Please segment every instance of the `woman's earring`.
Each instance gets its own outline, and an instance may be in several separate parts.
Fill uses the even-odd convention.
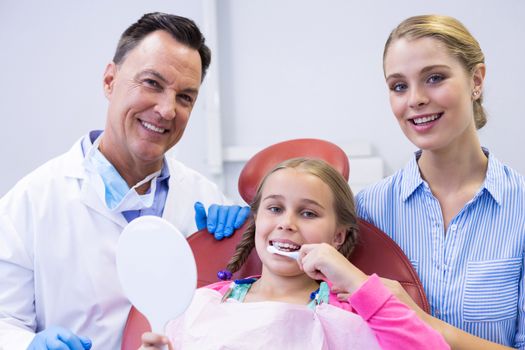
[[[474,90],[472,93],[472,97],[475,98],[477,98],[479,94],[479,91],[478,90]]]

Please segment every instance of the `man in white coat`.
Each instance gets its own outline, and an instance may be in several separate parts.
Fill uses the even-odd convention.
[[[120,233],[128,222],[141,215],[156,215],[166,218],[187,236],[196,231],[193,208],[195,203],[202,224],[204,206],[214,203],[222,204],[229,219],[229,227],[224,229],[227,235],[244,221],[248,209],[229,205],[216,186],[201,175],[173,159],[165,157],[165,153],[181,139],[198,94],[200,86],[210,62],[210,52],[200,31],[190,19],[159,13],[145,15],[122,34],[113,61],[107,65],[103,79],[104,92],[109,102],[105,131],[92,131],[80,140],[66,153],[48,162],[21,180],[0,202],[0,350],[27,349],[119,349],[123,330],[130,306],[119,285],[115,262],[115,248]]]

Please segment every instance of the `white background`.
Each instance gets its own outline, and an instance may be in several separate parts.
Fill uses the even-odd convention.
[[[525,159],[522,155],[525,144],[524,98],[525,64],[525,2],[518,0],[457,1],[379,0],[370,1],[338,0],[217,0],[218,41],[211,68],[219,71],[223,146],[247,146],[262,147],[281,140],[300,137],[323,138],[344,146],[358,141],[372,144],[374,154],[384,159],[386,176],[404,165],[415,149],[404,137],[391,113],[382,72],[382,54],[384,42],[395,25],[408,16],[427,13],[449,14],[461,20],[479,41],[485,53],[488,70],[485,88],[485,103],[490,119],[480,134],[482,141],[500,160],[525,174]],[[93,1],[50,0],[46,1],[0,0],[0,56],[1,78],[0,90],[2,133],[0,140],[0,195],[5,194],[21,177],[47,160],[64,152],[87,131],[104,127],[107,104],[102,89],[102,72],[112,57],[121,32],[145,12],[158,11],[175,13],[193,18],[202,27],[204,2],[214,0],[144,1],[137,0]],[[205,105],[202,92],[183,140],[175,148],[174,154],[187,164],[208,175]],[[226,192],[235,193],[232,183],[238,169],[226,166]]]

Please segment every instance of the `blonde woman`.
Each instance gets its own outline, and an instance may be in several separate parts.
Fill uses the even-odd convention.
[[[419,149],[407,166],[391,176],[359,193],[356,198],[358,215],[388,233],[402,248],[417,270],[430,303],[432,316],[427,316],[419,310],[421,316],[442,332],[453,349],[492,349],[505,348],[496,344],[525,349],[525,299],[523,275],[524,271],[525,231],[525,182],[523,177],[497,160],[489,150],[481,147],[477,132],[487,122],[482,103],[486,68],[484,56],[477,41],[458,20],[446,16],[428,15],[407,18],[393,30],[385,45],[383,60],[384,75],[389,89],[391,108],[404,134]]]

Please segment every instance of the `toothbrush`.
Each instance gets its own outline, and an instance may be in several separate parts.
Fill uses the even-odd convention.
[[[278,249],[271,245],[267,246],[267,251],[273,254],[277,254],[280,255],[285,256],[292,259],[297,260],[299,259],[299,253],[298,251],[294,251],[290,252],[282,251],[278,250]]]

